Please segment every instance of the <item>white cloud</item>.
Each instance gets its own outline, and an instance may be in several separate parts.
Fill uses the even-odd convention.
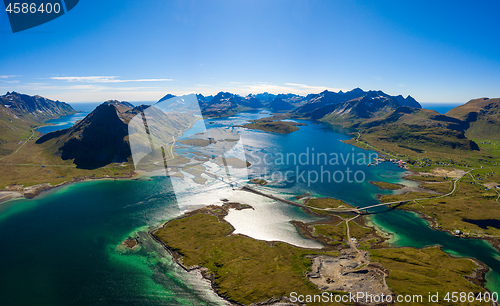
[[[303,89],[319,91],[330,90],[328,91],[333,91],[337,92],[341,90],[342,89],[326,87],[322,86],[314,86],[302,84],[292,83],[285,83],[285,85]]]
[[[293,83],[276,84],[264,82],[229,82],[218,84],[208,84],[200,83],[179,87],[171,83],[167,85],[161,82],[171,81],[171,79],[146,79],[122,80],[116,76],[59,76],[45,78],[38,82],[33,82],[18,84],[12,87],[0,87],[0,89],[5,88],[9,91],[13,90],[29,94],[37,94],[67,102],[76,102],[87,101],[98,102],[113,99],[131,101],[156,101],[168,93],[176,95],[181,95],[191,93],[200,93],[204,95],[212,95],[222,91],[239,94],[244,96],[251,93],[255,94],[264,92],[268,92],[273,94],[290,93],[305,95],[312,93],[317,93],[327,90],[338,92],[340,89],[321,86]],[[159,82],[152,86],[135,86],[138,85],[146,85],[145,82]],[[137,82],[134,84],[120,84],[127,82]],[[0,79],[1,82],[6,83],[6,81]]]
[[[128,92],[136,90],[159,89],[156,87],[112,87],[100,85],[88,84],[76,85],[62,86],[43,84],[31,84],[25,85],[19,87],[34,90],[50,90],[67,91],[84,90],[90,92],[118,91],[126,91]]]
[[[17,84],[21,81],[17,80],[7,80],[9,79],[17,77],[17,75],[0,75],[0,80],[2,83],[13,84]]]
[[[157,101],[167,93],[163,90],[143,90],[141,91],[132,91],[128,92],[124,91],[108,91],[104,92],[100,91],[83,91],[79,92],[77,91],[65,93],[59,93],[50,95],[51,99],[55,99],[66,102],[101,102],[109,100],[132,101]],[[180,96],[180,93],[176,94]]]
[[[114,83],[137,82],[157,82],[174,81],[171,79],[140,79],[126,80],[122,80],[117,76],[87,76],[83,77],[73,76],[67,77],[52,77],[49,79],[66,81],[73,82],[96,83]]]

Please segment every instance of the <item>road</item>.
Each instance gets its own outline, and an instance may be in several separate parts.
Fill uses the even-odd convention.
[[[352,248],[358,253],[358,258],[361,254],[361,253],[356,246],[352,240],[350,234],[349,222],[352,221],[358,217],[360,216],[358,215],[356,215],[356,216],[345,221],[346,223],[346,228],[348,243],[351,247]]]
[[[360,213],[360,211],[382,206],[389,206],[393,204],[398,204],[406,202],[426,200],[446,197],[451,195],[457,190],[458,181],[468,174],[473,171],[478,169],[472,169],[467,172],[457,179],[453,181],[453,187],[452,191],[444,195],[436,196],[438,197],[422,198],[414,199],[382,203],[369,206],[356,208],[339,209],[329,208],[325,208],[325,209],[313,207],[306,205],[303,206],[317,210],[321,210],[336,213],[349,212],[353,212]],[[499,196],[500,198],[500,193]]]
[[[32,129],[31,132],[31,134],[26,140],[16,151],[9,155],[1,157],[0,160],[5,158],[8,157],[15,155],[26,143],[28,143],[29,139],[30,141],[31,139],[34,135],[34,131],[36,130]]]

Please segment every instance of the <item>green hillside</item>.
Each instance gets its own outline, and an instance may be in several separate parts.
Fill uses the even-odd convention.
[[[452,117],[457,118],[467,123],[466,136],[472,138],[500,139],[500,98],[489,99],[489,98],[473,99],[465,104],[451,110],[445,115]]]
[[[15,92],[9,93],[0,97],[0,156],[6,156],[16,151],[29,137],[34,135],[34,130],[38,127],[42,125],[44,121],[76,113],[76,111],[68,104],[61,102],[52,100],[39,96],[32,96],[21,94]]]

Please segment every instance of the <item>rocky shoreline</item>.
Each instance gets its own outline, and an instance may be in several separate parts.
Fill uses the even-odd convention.
[[[201,277],[208,281],[213,292],[218,296],[223,299],[231,305],[244,305],[220,293],[216,284],[215,283],[215,276],[205,267],[196,265],[194,266],[187,266],[182,262],[183,255],[173,249],[155,235],[156,232],[162,229],[171,222],[198,214],[202,213],[217,216],[213,211],[222,209],[222,218],[218,217],[220,222],[223,222],[231,226],[232,230],[228,235],[231,235],[235,228],[223,218],[227,213],[229,209],[234,209],[238,210],[245,209],[254,209],[252,206],[229,201],[226,199],[222,199],[223,204],[221,206],[215,205],[208,206],[188,212],[176,218],[170,220],[164,223],[160,226],[149,231],[148,232],[149,236],[155,241],[164,247],[164,249],[168,251],[174,262],[187,272],[198,271]],[[260,306],[279,305],[283,303],[287,305],[296,305],[291,303],[289,297],[283,296],[278,298],[274,298],[267,300],[251,304],[250,306]],[[278,241],[265,241],[271,247]],[[241,234],[237,234],[246,237],[248,236]]]
[[[132,170],[127,175],[121,176],[115,176],[103,175],[102,177],[90,176],[76,177],[71,180],[60,183],[55,185],[51,185],[50,183],[44,183],[26,187],[23,187],[23,185],[12,185],[8,186],[4,189],[0,190],[0,203],[14,198],[18,198],[23,197],[29,199],[31,199],[37,196],[42,192],[73,183],[91,180],[115,179],[130,179],[136,176],[138,174]]]
[[[233,202],[223,199],[221,206],[217,205],[212,205],[188,212],[181,216],[168,221],[164,223],[159,227],[151,230],[148,233],[151,238],[162,246],[168,251],[174,262],[187,272],[191,272],[196,271],[204,279],[208,281],[213,292],[218,296],[226,301],[230,305],[244,305],[235,301],[220,293],[215,282],[215,276],[206,267],[200,266],[186,266],[183,262],[183,255],[174,250],[155,235],[155,233],[169,224],[169,223],[179,219],[187,218],[200,213],[217,215],[212,212],[222,210],[222,215],[226,215],[229,209],[254,209],[251,206]],[[478,267],[469,275],[464,276],[468,281],[487,290],[485,286],[486,281],[485,276],[489,269],[485,264],[473,258],[463,257],[473,261]],[[309,238],[325,243],[325,241],[312,232],[309,226],[318,223],[325,223],[320,221],[311,223],[311,224],[293,221],[293,224],[298,228],[301,233]],[[250,305],[275,305],[281,303],[290,303],[289,297],[280,297],[252,304]],[[371,246],[375,249],[380,249],[387,248],[385,244],[387,238],[375,231],[370,234],[378,238],[378,241]],[[332,247],[327,249],[336,249],[342,252],[349,251],[343,246]],[[331,217],[327,222],[337,223],[334,221],[341,221]],[[376,263],[376,270],[385,270]],[[232,227],[229,223],[219,216],[219,220],[228,224]],[[432,218],[425,216],[427,221],[432,221]],[[365,226],[368,226],[365,221],[361,223]],[[421,249],[423,249],[437,246],[429,246]],[[271,242],[267,245],[272,245],[275,243]],[[437,247],[442,250],[442,247],[438,245]],[[450,254],[446,254],[451,258]],[[381,283],[385,284],[385,280]]]
[[[215,283],[215,276],[209,272],[208,268],[201,266],[196,265],[194,266],[186,266],[182,260],[183,256],[169,246],[155,235],[155,233],[169,224],[169,223],[180,219],[189,217],[196,214],[205,212],[209,212],[211,208],[218,207],[222,209],[227,212],[230,207],[238,209],[253,208],[250,206],[244,208],[238,203],[233,203],[223,200],[225,204],[221,206],[217,206],[213,205],[205,207],[186,213],[179,217],[170,220],[164,223],[159,227],[148,231],[149,236],[155,241],[164,247],[164,249],[168,251],[174,262],[187,272],[197,271],[203,279],[207,280],[210,284],[212,290],[215,294],[229,303],[229,305],[244,305],[239,303],[220,293]]]

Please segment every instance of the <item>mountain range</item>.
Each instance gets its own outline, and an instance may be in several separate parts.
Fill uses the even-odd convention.
[[[274,95],[269,93],[253,94],[244,97],[226,92],[221,92],[213,96],[196,95],[196,99],[173,99],[174,95],[166,95],[157,104],[170,100],[178,114],[164,117],[166,135],[162,136],[166,139],[176,136],[176,131],[170,131],[167,126],[176,126],[177,130],[187,128],[194,122],[185,115],[180,115],[184,108],[200,108],[204,117],[217,117],[228,116],[246,110],[266,108],[274,112],[280,112],[280,118],[297,118],[317,120],[343,126],[362,133],[372,139],[380,142],[400,144],[405,147],[421,149],[446,148],[476,151],[480,149],[471,138],[498,139],[500,134],[500,99],[477,98],[442,115],[432,110],[422,109],[419,103],[411,97],[391,96],[379,91],[364,91],[357,88],[350,91],[337,93],[328,91],[302,96],[291,94]],[[98,168],[113,162],[124,162],[130,159],[129,122],[133,117],[144,112],[150,106],[144,105],[136,107],[128,102],[107,101],[97,107],[93,112],[70,128],[46,134],[36,141],[44,150],[65,160],[71,160],[80,168]],[[29,96],[13,92],[0,97],[0,139],[4,144],[15,140],[41,124],[45,120],[75,113],[69,104],[44,98],[39,96]],[[5,149],[0,154],[5,155],[9,152]]]
[[[128,135],[128,123],[131,117],[140,112],[132,106],[127,103],[115,101],[107,101],[99,106],[92,112],[83,119],[70,128],[49,133],[39,138],[35,143],[44,145],[53,154],[58,155],[64,160],[73,159],[76,165],[83,168],[91,168],[104,166],[112,162],[124,162],[131,155],[130,148],[127,141]]]
[[[479,146],[471,139],[484,140],[500,139],[500,99],[479,98],[471,100],[465,104],[452,109],[443,115],[435,111],[405,107],[400,107],[389,113],[376,119],[368,120],[351,125],[358,130],[362,130],[373,140],[403,145],[417,152],[421,150],[440,150],[451,149],[456,150],[479,151]]]
[[[113,162],[125,162],[131,157],[130,137],[137,136],[129,127],[129,123],[137,114],[141,124],[145,111],[150,107],[145,105],[135,106],[127,102],[112,100],[103,103],[83,119],[70,128],[49,133],[39,138],[35,143],[45,146],[46,150],[66,160],[71,159],[78,168],[95,169]],[[166,114],[161,111],[161,115],[154,116],[148,123],[151,129],[153,125],[161,129],[162,137],[170,139],[174,136],[178,136],[178,131],[187,129],[194,121],[189,115],[181,114]],[[141,139],[143,143],[148,143],[148,139]],[[159,122],[151,122],[157,117]]]
[[[421,108],[420,104],[409,95],[406,99],[402,96],[391,96],[381,91],[364,91],[358,87],[345,93],[341,91],[337,93],[326,90],[318,94],[310,94],[306,96],[302,96],[294,94],[280,94],[276,95],[267,93],[255,94],[250,94],[246,96],[242,96],[226,92],[220,92],[214,96],[209,96],[197,95],[202,114],[207,117],[221,117],[228,116],[241,111],[253,109],[266,108],[274,112],[292,112],[294,116],[318,120],[339,109],[344,109],[345,114],[347,109],[351,109],[354,104],[360,104],[358,108],[363,106],[362,104],[368,105],[372,108],[366,112],[378,111],[378,108],[385,107],[372,102],[381,101],[393,109],[399,106],[407,106],[417,108]],[[159,103],[176,96],[171,94],[168,94],[158,101]]]
[[[14,92],[8,92],[0,98],[0,155],[7,155],[13,152],[8,143],[26,138],[30,135],[31,131],[34,127],[40,126],[45,120],[53,119],[77,113],[69,104],[52,100],[39,96],[31,96]]]

